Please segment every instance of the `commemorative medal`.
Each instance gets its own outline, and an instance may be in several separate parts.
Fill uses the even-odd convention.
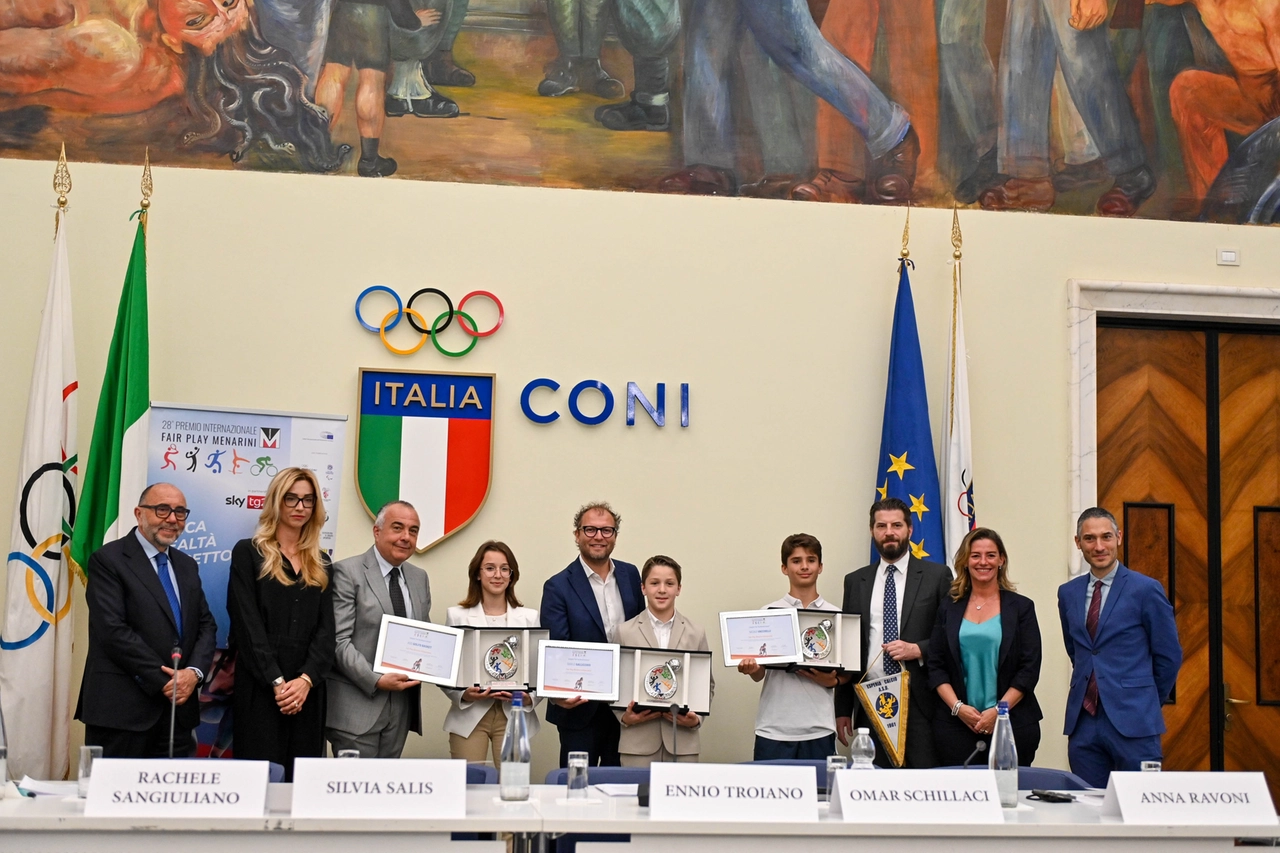
[[[512,635],[501,642],[493,644],[487,651],[484,658],[484,666],[487,674],[498,681],[509,681],[516,675],[519,669],[519,663],[515,651],[519,641],[518,636]]]
[[[801,643],[804,657],[809,660],[824,660],[828,658],[831,652],[833,643],[832,631],[833,623],[826,618],[817,624],[802,631]]]
[[[677,673],[681,667],[681,662],[676,659],[671,659],[661,664],[650,668],[644,679],[644,688],[647,695],[654,699],[662,701],[669,701],[677,694],[679,687]]]

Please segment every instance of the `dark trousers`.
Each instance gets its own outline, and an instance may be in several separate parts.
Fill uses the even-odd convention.
[[[939,765],[935,752],[932,722],[932,707],[923,707],[912,700],[908,707],[906,746],[903,767],[909,769],[925,769],[934,767]],[[876,748],[875,765],[890,769],[895,766],[890,759],[881,742],[874,725],[860,702],[855,700],[854,726],[869,728]]]
[[[835,733],[809,740],[793,741],[779,741],[756,735],[754,744],[753,761],[784,759],[810,759],[823,760],[836,753]]]
[[[1111,771],[1138,771],[1142,761],[1162,761],[1161,736],[1127,737],[1118,732],[1108,718],[1105,710],[1100,704],[1096,717],[1081,710],[1075,728],[1068,739],[1068,755],[1071,771],[1095,787],[1106,788]]]
[[[620,766],[619,742],[620,732],[620,724],[615,716],[605,703],[592,703],[600,705],[590,726],[580,729],[559,729],[560,749],[560,767],[568,767],[568,753],[575,751],[587,752],[589,766]]]
[[[144,731],[132,731],[92,725],[85,725],[85,745],[102,746],[104,758],[167,758],[169,754],[169,716],[166,712],[154,726]],[[189,758],[195,754],[195,740],[191,730],[177,726],[174,731],[174,758]]]
[[[971,754],[979,740],[990,745],[991,735],[977,735],[961,722],[958,717],[953,717],[948,713],[946,717],[935,717],[933,725],[935,757],[939,767],[961,766]],[[1019,766],[1031,766],[1041,739],[1039,721],[1013,728]],[[974,758],[972,764],[987,765],[990,752],[984,752]]]

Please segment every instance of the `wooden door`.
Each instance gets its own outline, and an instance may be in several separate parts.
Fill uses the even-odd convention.
[[[1097,339],[1098,481],[1099,504],[1113,513],[1125,532],[1121,560],[1130,568],[1161,580],[1174,605],[1184,657],[1172,704],[1165,706],[1164,766],[1171,770],[1210,770],[1210,687],[1208,553],[1208,501],[1206,332],[1200,331],[1112,328],[1099,326]]]
[[[1224,731],[1224,765],[1227,770],[1265,770],[1275,803],[1280,803],[1280,335],[1224,334],[1219,335],[1219,371],[1222,539],[1222,659],[1225,699],[1230,699]]]

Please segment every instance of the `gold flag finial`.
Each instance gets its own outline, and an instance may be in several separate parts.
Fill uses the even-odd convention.
[[[902,239],[902,244],[900,252],[900,259],[909,259],[909,244],[910,212],[911,208],[910,201],[908,198],[907,207],[907,214]]]
[[[72,189],[72,182],[66,158],[65,143],[62,143],[58,161],[53,179],[53,188],[57,195],[57,210],[55,214],[55,239],[61,220],[61,216],[65,213],[68,202],[67,196]]]
[[[142,198],[140,204],[141,211],[140,220],[144,229],[146,228],[148,211],[151,203],[150,198],[154,189],[149,156],[149,145],[144,150],[144,167],[141,182],[141,188]]]
[[[958,208],[953,201],[953,219],[951,233],[951,239],[953,246],[953,258],[960,261],[962,254],[962,235],[958,220]]]

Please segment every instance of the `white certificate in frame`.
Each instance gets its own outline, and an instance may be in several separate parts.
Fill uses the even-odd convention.
[[[773,608],[764,610],[723,612],[719,614],[726,667],[737,667],[742,659],[753,658],[762,664],[775,664],[798,663],[803,660],[797,611],[792,608]]]
[[[380,673],[399,673],[420,681],[451,687],[457,686],[457,679],[461,658],[464,632],[460,629],[384,614],[374,659],[373,671]]]
[[[617,701],[619,690],[619,668],[620,648],[617,644],[546,640],[539,642],[537,694],[549,698],[572,698],[580,696],[586,699],[609,702]]]

